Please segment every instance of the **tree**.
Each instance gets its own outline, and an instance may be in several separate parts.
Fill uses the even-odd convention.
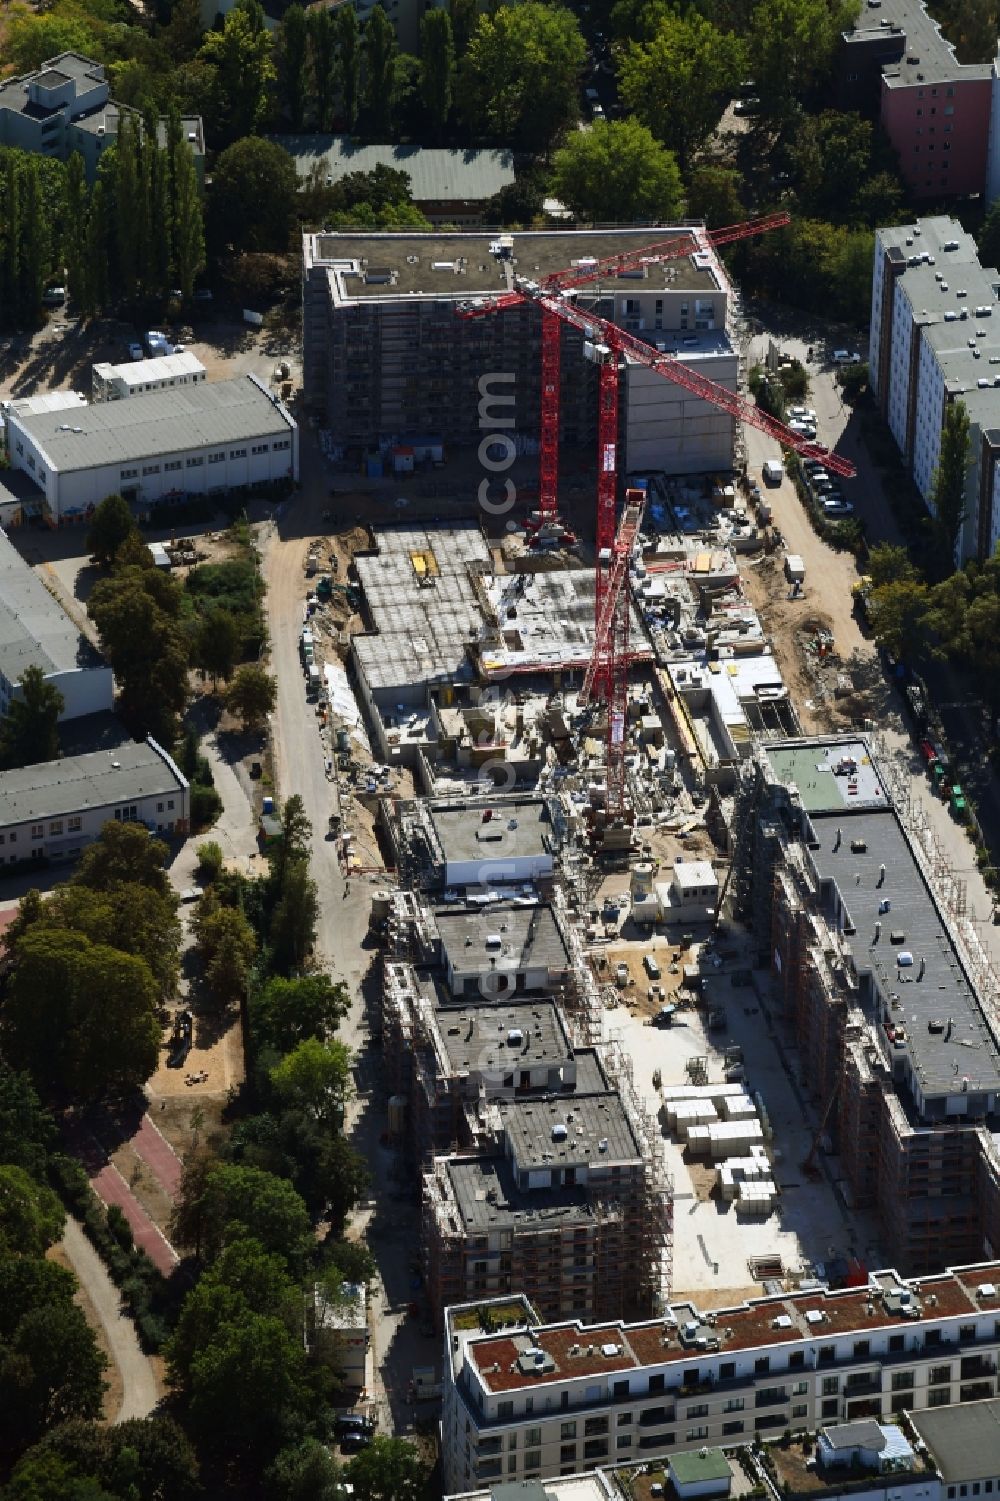
[[[139,824],[109,820],[102,828],[99,838],[86,848],[71,879],[73,884],[82,885],[97,891],[111,891],[120,883],[136,883],[146,886],[172,904],[172,911],[176,912],[177,900],[173,893],[165,867],[169,852],[165,843]]]
[[[238,623],[231,611],[223,607],[206,611],[199,624],[192,647],[192,662],[202,672],[212,676],[213,686],[217,685],[219,677],[228,680],[232,675],[240,647],[240,631]]]
[[[990,207],[978,237],[979,260],[982,266],[994,268],[1000,267],[1000,197],[998,197]]]
[[[170,1417],[159,1416],[143,1419],[129,1419],[110,1427],[77,1419],[63,1423],[44,1437],[21,1461],[14,1473],[14,1495],[21,1501],[48,1501],[49,1491],[39,1493],[28,1489],[28,1479],[47,1472],[40,1467],[50,1462],[62,1467],[64,1474],[92,1477],[92,1482],[107,1487],[114,1501],[132,1501],[140,1496],[146,1501],[194,1501],[199,1492],[197,1458],[181,1427]],[[62,1501],[77,1494],[71,1489],[52,1491],[52,1501]]]
[[[351,1068],[351,1055],[346,1045],[336,1039],[325,1043],[312,1036],[300,1042],[272,1070],[270,1075],[271,1085],[279,1099],[290,1108],[302,1110],[329,1125],[340,1126],[348,1093]]]
[[[189,144],[182,134],[170,148],[170,175],[172,202],[173,240],[173,261],[176,278],[184,301],[191,301],[195,281],[205,264],[205,243],[202,195],[194,160]]]
[[[928,615],[931,604],[931,596],[927,585],[914,579],[901,579],[894,582],[888,582],[873,589],[869,602],[869,610],[875,636],[879,644],[903,660],[912,660],[923,650],[928,638]]]
[[[526,0],[515,7],[501,6],[493,15],[479,15],[462,64],[459,87],[463,117],[476,129],[507,144],[535,152],[545,149],[562,130],[578,119],[578,87],[586,59],[586,46],[574,15],[560,4],[543,4],[536,0]]]
[[[870,183],[875,142],[873,124],[857,114],[826,110],[818,115],[805,117],[797,122],[794,139],[788,145],[788,157],[803,210],[806,214],[838,221],[852,221],[856,216],[859,191]],[[867,208],[876,205],[885,192],[885,183],[865,200]]]
[[[156,1016],[158,992],[146,961],[69,931],[51,930],[38,925],[20,939],[1,1019],[3,1041],[13,1062],[28,1069],[37,1085],[65,1093],[79,1103],[89,1102],[108,1093],[139,1087],[157,1067],[160,1031]]]
[[[0,722],[0,765],[8,769],[56,760],[59,754],[58,721],[64,707],[63,695],[54,685],[47,682],[41,667],[32,664],[23,671],[15,697],[10,700],[6,714]]]
[[[447,11],[442,9],[431,9],[426,11],[421,21],[421,93],[425,112],[432,129],[439,133],[444,129],[451,109],[455,68],[455,50],[451,19]]]
[[[62,1236],[65,1213],[59,1200],[52,1191],[35,1180],[21,1167],[12,1164],[0,1165],[0,1254],[10,1256],[16,1254],[39,1257]]]
[[[215,106],[216,129],[221,139],[230,142],[254,135],[267,113],[269,89],[276,76],[271,54],[271,42],[260,0],[237,0],[225,17],[222,31],[207,33],[199,55],[205,61],[216,68]]]
[[[342,12],[331,7],[309,9],[306,14],[306,23],[317,126],[322,131],[329,130],[333,119],[333,103],[336,80],[335,60],[336,56],[336,41]],[[355,17],[355,34],[357,29]]]
[[[51,248],[48,223],[43,204],[38,158],[32,153],[23,167],[23,203],[20,306],[23,319],[34,325],[40,324],[45,316],[42,298],[51,263]]]
[[[372,132],[388,140],[391,132],[395,87],[394,63],[397,49],[394,29],[382,5],[378,3],[372,9],[364,35],[364,106]]]
[[[155,570],[134,566],[119,568],[112,577],[97,584],[88,602],[88,613],[99,631],[101,646],[112,667],[120,690],[119,707],[123,718],[135,734],[152,734],[162,743],[171,744],[175,738],[177,719],[187,698],[188,645],[179,620],[182,594],[176,581]]]
[[[49,1154],[55,1140],[55,1125],[51,1116],[43,1107],[28,1075],[16,1071],[0,1058],[0,1162],[18,1166],[36,1178],[44,1178]]]
[[[300,1267],[308,1252],[310,1241],[310,1223],[305,1204],[291,1185],[267,1172],[223,1163],[205,1163],[194,1157],[185,1163],[181,1187],[176,1203],[173,1230],[178,1244],[190,1248],[209,1265],[237,1240],[249,1237],[259,1242],[264,1251],[281,1257],[292,1268]]]
[[[316,885],[309,875],[308,862],[302,858],[285,862],[281,881],[279,897],[273,911],[270,928],[271,963],[275,973],[285,975],[301,969],[312,949],[315,939],[318,904]]]
[[[227,1160],[288,1179],[301,1196],[313,1221],[327,1220],[333,1233],[339,1232],[371,1181],[365,1160],[339,1134],[335,1134],[323,1123],[299,1109],[285,1109],[280,1115],[267,1112],[237,1122],[225,1147]],[[349,1277],[351,1266],[341,1276]]]
[[[8,1339],[0,1345],[0,1406],[5,1414],[3,1427],[7,1445],[16,1440],[18,1450],[38,1439],[46,1429],[71,1418],[97,1418],[104,1388],[103,1373],[106,1363],[81,1310],[69,1299],[44,1303],[26,1310]]]
[[[280,60],[280,78],[285,110],[293,131],[302,129],[305,98],[305,68],[307,52],[307,27],[306,12],[300,3],[290,5],[283,17],[278,29],[278,49]]]
[[[177,901],[173,894],[165,895],[145,884],[132,880],[112,883],[106,890],[96,891],[82,884],[70,883],[56,888],[41,915],[39,928],[70,929],[84,935],[93,943],[104,944],[141,958],[147,963],[156,982],[160,1001],[170,1000],[176,992],[181,934],[176,914]]]
[[[221,153],[212,175],[210,214],[216,240],[237,250],[258,251],[272,250],[283,252],[287,250],[298,183],[295,164],[291,156],[275,143],[255,138],[238,141]]]
[[[946,406],[938,461],[932,481],[931,506],[948,558],[954,561],[962,526],[966,513],[966,481],[971,459],[970,424],[967,408],[962,400],[953,400]]]
[[[866,566],[866,571],[871,580],[873,588],[886,584],[917,579],[918,574],[904,547],[884,542],[875,544],[870,549]]]
[[[308,1038],[324,1039],[335,1031],[340,1021],[348,1012],[350,1003],[346,986],[332,982],[326,974],[317,973],[290,979],[273,977],[249,1000],[250,1031],[256,1050],[270,1049],[280,1054],[288,1053],[300,1042]]]
[[[222,907],[204,920],[199,927],[198,949],[204,965],[206,982],[215,999],[224,1007],[236,1004],[245,996],[250,969],[257,947],[254,931],[241,911],[231,907]]]
[[[339,1467],[327,1447],[314,1438],[306,1438],[296,1445],[282,1449],[265,1475],[265,1494],[268,1501],[340,1501],[343,1491]]]
[[[377,1435],[369,1446],[354,1457],[346,1469],[346,1476],[359,1501],[421,1501],[428,1478],[427,1468],[414,1445],[406,1440]]]
[[[87,551],[93,555],[100,566],[110,567],[114,564],[121,546],[137,532],[136,523],[128,503],[120,494],[114,493],[102,500],[94,510],[86,538]]]
[[[853,0],[772,0],[759,0],[752,13],[747,43],[748,69],[755,82],[764,118],[781,123],[795,116],[802,100],[831,67],[842,33],[852,25],[857,10]]]
[[[90,195],[90,206],[86,238],[86,267],[87,311],[105,307],[110,299],[110,285],[108,263],[110,232],[110,211],[108,199],[108,177],[106,173],[100,173]]]
[[[226,695],[226,709],[242,719],[245,730],[252,731],[262,728],[268,715],[273,711],[276,701],[276,686],[273,678],[260,667],[254,664],[246,664],[236,671]]]
[[[124,114],[121,118],[111,161],[114,210],[114,241],[120,290],[126,302],[132,302],[137,295],[140,265],[140,221],[136,208],[140,193],[140,154],[138,128],[131,114]]]
[[[683,170],[687,169],[695,152],[708,141],[745,69],[745,53],[741,41],[731,33],[723,33],[692,9],[686,13],[665,12],[651,41],[631,44],[624,55],[619,71],[620,93],[627,109],[650,128],[655,136],[675,152]]]
[[[589,131],[573,133],[554,157],[550,191],[570,208],[578,218],[626,222],[638,219],[659,219],[668,221],[680,211],[684,192],[675,157],[655,140],[647,127],[632,119],[612,122],[596,122]]]
[[[724,166],[706,164],[696,168],[688,178],[687,211],[690,217],[704,220],[708,228],[715,229],[738,223],[745,219],[746,213],[740,194],[741,177],[738,173]]]
[[[348,130],[353,130],[357,120],[359,101],[361,52],[357,16],[353,5],[341,6],[334,14],[336,18],[336,41],[338,53],[340,85],[344,117]]]
[[[88,201],[84,162],[81,155],[75,151],[70,155],[66,168],[63,208],[63,256],[66,268],[68,298],[79,311],[88,312],[91,304],[86,249],[88,222]]]
[[[459,58],[464,56],[475,27],[477,12],[477,0],[449,0],[449,14],[452,24],[456,54]]]

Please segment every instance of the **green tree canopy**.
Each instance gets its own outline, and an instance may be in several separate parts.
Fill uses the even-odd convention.
[[[634,119],[611,122],[597,121],[590,130],[572,134],[554,157],[550,186],[552,194],[566,204],[579,219],[625,222],[637,219],[670,219],[678,214],[684,197],[681,176],[673,154],[657,142],[648,128]]]
[[[27,1073],[15,1071],[8,1063],[0,1058],[0,1163],[17,1165],[36,1178],[42,1178],[46,1171],[48,1156],[56,1137],[55,1124],[49,1112],[44,1109]]]
[[[179,966],[180,928],[176,915],[177,899],[138,881],[113,882],[101,891],[78,883],[69,883],[56,888],[40,914],[39,929],[69,929],[85,935],[92,943],[105,944],[143,959],[156,979],[160,1000],[167,1001],[175,995]]]
[[[456,60],[451,18],[447,10],[434,8],[426,11],[421,21],[421,93],[425,113],[432,130],[441,132],[446,124],[451,110]]]
[[[95,1418],[99,1414],[104,1387],[103,1372],[106,1364],[81,1309],[72,1301],[72,1278],[57,1294],[55,1282],[47,1290],[42,1300],[23,1310],[12,1328],[10,1319],[3,1320],[8,1327],[0,1341],[0,1408],[5,1416],[0,1431],[0,1452],[16,1455],[56,1424],[74,1418]]]
[[[221,153],[213,171],[209,202],[210,222],[214,243],[242,251],[284,251],[288,249],[298,184],[295,164],[289,153],[275,143],[254,137],[238,140]]]
[[[16,694],[11,700],[0,724],[0,765],[7,769],[55,760],[59,754],[58,721],[64,707],[64,697],[55,686],[47,682],[41,668],[35,664],[24,669]]]
[[[105,1488],[116,1501],[192,1501],[200,1494],[197,1459],[188,1439],[174,1419],[159,1415],[144,1419],[129,1419],[111,1427],[78,1419],[67,1421],[45,1436],[23,1459],[14,1474],[14,1493],[20,1501],[48,1501],[49,1491],[35,1492],[27,1488],[28,1477],[36,1477],[43,1462],[54,1461],[68,1475],[87,1478]],[[71,1489],[52,1491],[52,1501],[60,1501],[75,1494]]]
[[[631,44],[622,58],[619,73],[621,96],[628,110],[651,129],[656,137],[675,152],[683,170],[688,166],[695,151],[702,147],[717,126],[726,105],[745,68],[745,52],[739,37],[720,31],[693,9],[685,14],[665,11],[651,41]]]
[[[245,996],[251,966],[256,952],[257,942],[252,927],[242,912],[235,907],[220,907],[205,916],[198,924],[198,951],[204,966],[206,983],[218,1003],[224,1007],[236,1004]]]
[[[310,1223],[305,1204],[290,1184],[266,1172],[248,1167],[190,1159],[186,1164],[175,1212],[174,1231],[178,1243],[193,1250],[208,1263],[216,1261],[227,1247],[243,1236],[258,1240],[266,1252],[280,1255],[290,1266],[300,1267],[310,1247]]]
[[[819,80],[824,78],[832,65],[842,33],[852,25],[859,8],[857,0],[780,0],[758,0],[752,12],[747,44],[748,69],[755,82],[763,113],[770,121],[783,122],[796,115],[800,103]]]
[[[998,197],[990,207],[978,237],[979,260],[983,267],[1000,268],[1000,197]]]
[[[12,1164],[0,1165],[0,1255],[23,1254],[38,1258],[61,1237],[66,1213],[57,1196],[48,1188],[33,1178],[21,1167]]]
[[[117,571],[110,579],[102,580],[94,589],[88,603],[88,613],[99,631],[101,646],[112,667],[120,690],[119,708],[127,724],[137,735],[151,733],[163,743],[173,743],[178,718],[187,697],[188,642],[179,622],[182,593],[177,583],[157,570],[130,565]]]
[[[86,547],[102,566],[109,567],[113,564],[123,543],[137,531],[136,524],[129,505],[120,494],[115,493],[108,496],[95,508],[87,534]]]
[[[501,6],[495,13],[479,15],[460,69],[460,93],[462,114],[475,130],[506,143],[534,151],[547,147],[560,132],[578,118],[578,88],[586,58],[586,45],[573,13],[559,4],[543,4],[536,0],[526,0],[515,6]]]
[[[422,1501],[428,1478],[428,1471],[415,1446],[406,1440],[377,1435],[369,1446],[354,1457],[346,1468],[346,1475],[359,1501]]]
[[[364,33],[364,103],[365,113],[371,132],[380,138],[389,139],[391,134],[395,91],[395,63],[397,48],[394,28],[380,2],[372,8]]]
[[[687,209],[691,217],[704,220],[708,228],[717,229],[742,222],[747,216],[741,197],[741,179],[739,173],[725,166],[707,163],[694,169],[688,178]]]
[[[325,974],[312,974],[290,979],[273,977],[251,997],[249,1006],[250,1032],[257,1050],[269,1049],[282,1054],[290,1052],[298,1043],[308,1038],[326,1039],[349,1011],[350,1001],[345,985],[333,982]]]
[[[268,109],[270,88],[276,77],[271,44],[261,0],[236,0],[234,7],[226,14],[222,30],[207,33],[199,56],[216,70],[214,124],[221,140],[235,141],[252,135],[262,124]]]
[[[276,701],[276,685],[274,679],[262,668],[255,664],[245,664],[235,672],[226,695],[226,708],[241,719],[246,730],[250,731],[262,728],[269,713],[273,711]]]
[[[317,1119],[332,1125],[340,1125],[349,1088],[351,1055],[345,1044],[337,1040],[326,1042],[310,1037],[297,1044],[271,1071],[271,1084],[278,1098],[292,1108],[300,1109]]]
[[[138,823],[109,820],[102,828],[99,838],[85,849],[72,878],[72,884],[86,886],[95,891],[110,892],[121,883],[134,883],[148,887],[176,910],[177,904],[165,867],[169,852],[167,845]]]
[[[104,944],[95,944],[79,933],[35,926],[21,938],[0,1017],[0,1035],[13,1062],[26,1068],[43,1091],[56,1090],[79,1102],[87,1102],[112,1092],[139,1087],[157,1066],[160,1031],[156,1016],[158,989],[146,961]]]
[[[343,1489],[339,1466],[327,1447],[314,1438],[306,1438],[296,1445],[281,1449],[265,1476],[265,1494],[268,1501],[341,1501]]]
[[[938,461],[932,481],[931,506],[947,556],[954,563],[962,525],[966,515],[966,483],[971,460],[970,421],[965,403],[954,399],[946,405]]]

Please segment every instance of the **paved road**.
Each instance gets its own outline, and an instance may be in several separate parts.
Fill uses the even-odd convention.
[[[175,1199],[180,1187],[182,1172],[182,1163],[174,1150],[146,1113],[142,1118],[136,1132],[128,1143],[151,1169],[170,1198]]]
[[[114,1360],[120,1372],[123,1384],[123,1400],[114,1422],[120,1423],[133,1418],[146,1418],[158,1403],[157,1384],[150,1361],[142,1351],[132,1321],[121,1312],[119,1295],[99,1257],[77,1221],[70,1217],[66,1221],[62,1247],[82,1287],[91,1301],[103,1328]]]

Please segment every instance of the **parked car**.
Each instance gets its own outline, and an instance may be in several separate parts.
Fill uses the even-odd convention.
[[[815,425],[817,418],[815,410],[802,405],[793,405],[788,410],[789,418],[800,421],[805,421]]]
[[[42,299],[43,305],[50,307],[62,306],[66,300],[66,290],[64,286],[55,286],[47,289],[43,294]]]
[[[832,353],[832,358],[834,363],[838,364],[861,363],[861,355],[857,352],[852,352],[846,349],[835,349]]]
[[[802,420],[792,420],[787,425],[791,431],[801,436],[811,440],[816,438],[817,434],[816,426],[813,423]]]
[[[209,302],[213,300],[213,292],[208,288],[196,288],[193,294],[193,300],[197,302]]]
[[[132,361],[142,361],[145,357],[144,351],[141,344],[137,342],[131,342],[128,347],[129,356]]]
[[[854,506],[844,500],[827,500],[823,506],[824,515],[828,518],[839,519],[850,517],[854,514]]]
[[[362,1414],[349,1413],[338,1415],[335,1421],[335,1434],[339,1439],[355,1433],[364,1433],[371,1434],[375,1428],[371,1420]]]
[[[658,980],[661,974],[660,967],[655,957],[650,954],[646,954],[643,959],[643,964],[649,979]]]

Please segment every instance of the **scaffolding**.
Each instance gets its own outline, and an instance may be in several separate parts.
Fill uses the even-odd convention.
[[[661,1314],[667,1308],[673,1285],[673,1227],[674,1185],[666,1166],[661,1135],[658,1124],[648,1111],[635,1085],[633,1059],[623,1047],[619,1036],[612,1035],[602,1049],[601,1056],[609,1081],[616,1088],[637,1137],[645,1166],[645,1213],[642,1217],[642,1239],[639,1266],[646,1269],[650,1280],[649,1290],[653,1314]]]

